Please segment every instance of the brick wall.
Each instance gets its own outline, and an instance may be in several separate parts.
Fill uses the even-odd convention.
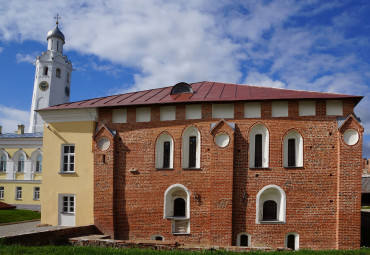
[[[152,107],[152,121],[147,123],[135,123],[135,107],[127,108],[128,124],[113,124],[111,120],[112,108],[107,108],[99,112],[99,123],[117,132],[116,137],[111,137],[112,145],[106,152],[108,160],[106,164],[99,163],[102,153],[95,148],[95,216],[96,224],[101,231],[118,239],[133,240],[148,239],[155,234],[163,235],[166,241],[194,244],[235,245],[237,233],[245,232],[251,235],[252,246],[271,247],[283,247],[286,234],[292,232],[299,233],[300,249],[310,249],[359,248],[360,219],[359,214],[361,163],[361,135],[359,143],[353,146],[343,145],[342,134],[346,128],[355,126],[362,133],[354,120],[338,130],[336,116],[325,116],[325,101],[317,100],[316,105],[316,116],[306,117],[298,117],[298,101],[289,101],[289,117],[271,118],[271,101],[261,102],[262,117],[258,119],[244,119],[244,104],[240,102],[234,103],[234,119],[225,121],[235,123],[235,131],[222,121],[211,132],[211,124],[220,121],[212,118],[212,103],[202,103],[202,120],[185,120],[185,105],[176,105],[176,121],[159,121],[159,107]],[[163,219],[164,193],[168,187],[174,184],[182,184],[190,190],[190,234],[176,235],[171,234],[171,220]],[[273,184],[279,186],[285,191],[287,201],[286,206],[286,224],[256,224],[256,195],[263,187]],[[249,133],[252,126],[257,123],[262,123],[268,128],[270,137],[268,169],[252,169],[248,168]],[[201,169],[181,169],[182,132],[191,125],[197,127],[201,135]],[[288,130],[295,130],[303,136],[304,166],[299,168],[283,168],[283,139]],[[163,131],[168,132],[174,139],[174,169],[155,169],[155,141]],[[230,134],[231,140],[227,148],[219,148],[214,143],[214,135],[221,131]],[[353,113],[353,103],[344,100],[344,114]],[[104,136],[110,137],[104,128],[94,139]]]

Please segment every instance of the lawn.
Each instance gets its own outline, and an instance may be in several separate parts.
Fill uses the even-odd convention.
[[[370,206],[362,206],[361,209],[370,209]]]
[[[12,210],[0,210],[0,224],[3,223],[15,222],[20,221],[32,220],[39,219],[41,218],[41,214],[38,212],[27,210],[20,210],[14,209]]]
[[[182,251],[174,250],[176,251],[135,249],[119,249],[115,248],[93,247],[55,246],[42,246],[38,247],[32,246],[28,247],[24,246],[14,245],[9,246],[0,244],[0,254],[45,254],[86,254],[90,255],[111,254],[125,254],[142,255],[146,254],[155,255],[192,255],[196,254],[215,255],[221,254],[226,255],[237,255],[242,253],[229,252],[225,251],[214,251],[198,252]],[[319,254],[330,254],[334,255],[339,254],[354,254],[358,255],[363,254],[370,254],[370,249],[360,249],[362,250],[348,251],[297,251],[293,253],[291,252],[249,252],[244,254],[251,255],[265,255],[288,255]]]

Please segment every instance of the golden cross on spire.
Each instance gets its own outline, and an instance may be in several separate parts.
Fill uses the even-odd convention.
[[[61,18],[57,12],[56,17],[53,18],[56,19],[56,25],[58,25],[58,20],[62,19]]]

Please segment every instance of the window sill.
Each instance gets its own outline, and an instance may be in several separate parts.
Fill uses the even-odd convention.
[[[254,170],[271,170],[271,168],[267,167],[249,167],[249,169]]]
[[[187,217],[179,217],[169,216],[171,217],[167,217],[164,219],[177,220],[188,220],[191,218]]]
[[[75,213],[61,212],[61,214],[66,215],[75,215]]]
[[[289,169],[302,169],[305,167],[301,166],[284,166],[284,168]]]
[[[58,172],[58,173],[63,175],[66,174],[67,175],[76,174],[76,172]]]
[[[184,170],[201,170],[201,168],[181,168]]]
[[[156,170],[174,170],[174,168],[156,168]]]
[[[190,235],[190,233],[171,233],[174,235]]]
[[[267,220],[263,221],[263,220],[258,223],[263,224],[285,224],[285,222],[283,221],[276,221],[278,220],[272,221],[265,221]]]
[[[21,201],[23,199],[19,198],[15,198],[15,200]]]

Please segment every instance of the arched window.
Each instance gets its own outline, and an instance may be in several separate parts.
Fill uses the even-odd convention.
[[[283,162],[283,166],[286,167],[303,167],[303,141],[302,137],[298,132],[293,130],[287,133],[284,138],[283,151],[284,157]]]
[[[7,158],[8,157],[4,154],[3,153],[0,157],[0,172],[6,172]]]
[[[61,78],[61,69],[57,68],[56,71],[56,77]]]
[[[164,237],[161,235],[156,234],[158,235],[153,235],[151,238],[151,240],[162,241],[164,241]]]
[[[276,221],[277,219],[277,204],[275,201],[271,200],[268,200],[263,203],[263,220],[266,221]]]
[[[156,168],[159,169],[164,169],[173,168],[173,154],[174,146],[172,137],[167,133],[163,133],[157,140],[156,149]]]
[[[256,124],[251,130],[249,136],[249,167],[252,168],[267,168],[269,165],[269,133],[267,129],[264,125],[260,124]]]
[[[185,233],[190,233],[190,194],[187,188],[180,184],[174,184],[168,188],[165,192],[164,197],[164,219],[172,219],[172,233],[178,234]]]
[[[48,68],[49,67],[45,66],[43,68],[43,75],[48,75]]]
[[[24,163],[25,159],[24,155],[20,155],[18,158],[17,163],[17,172],[24,172]]]
[[[256,224],[264,223],[279,222],[284,223],[286,219],[286,196],[284,190],[278,186],[274,185],[268,185],[263,188],[259,191],[257,195],[256,208]]]
[[[39,157],[38,155],[36,159],[35,172],[41,172],[42,170],[42,155],[39,155]]]
[[[251,245],[251,239],[249,234],[245,233],[239,233],[237,236],[237,246],[250,247]]]
[[[184,169],[191,168],[200,168],[200,159],[201,143],[200,134],[197,128],[193,126],[187,128],[183,135],[183,140],[182,138],[183,143],[182,152],[182,166]]]
[[[288,233],[285,238],[285,247],[289,248],[293,250],[299,250],[299,235],[296,233]]]
[[[184,198],[176,198],[174,201],[174,208],[173,210],[174,212],[173,216],[176,217],[185,217],[186,213],[186,203]]]

